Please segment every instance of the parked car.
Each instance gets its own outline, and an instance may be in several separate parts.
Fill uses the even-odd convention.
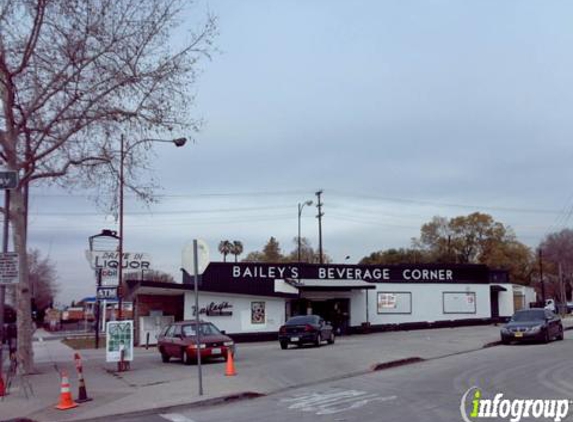
[[[280,345],[282,349],[287,349],[289,344],[301,345],[305,343],[311,343],[318,347],[326,340],[330,344],[335,343],[335,336],[333,326],[318,315],[303,315],[293,317],[286,321],[284,325],[280,327],[278,336]]]
[[[180,321],[168,325],[161,333],[158,338],[158,342],[157,346],[162,358],[162,362],[167,362],[172,358],[177,358],[182,360],[186,364],[191,364],[197,360],[197,327],[199,327],[199,336],[200,342],[199,347],[201,359],[223,358],[227,360],[228,352],[235,353],[235,345],[233,340],[222,331],[220,331],[213,323],[201,321],[198,326],[196,321]]]
[[[561,318],[550,310],[539,308],[522,310],[517,311],[506,325],[501,328],[501,339],[503,344],[508,344],[513,341],[520,341],[535,340],[547,343],[552,339],[563,340],[564,334]]]

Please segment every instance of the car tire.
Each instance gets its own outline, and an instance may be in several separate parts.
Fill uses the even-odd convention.
[[[165,363],[169,362],[170,358],[170,356],[162,349],[160,349],[161,358],[163,363]]]
[[[560,329],[559,333],[556,338],[556,339],[560,341],[563,340],[564,340],[564,332],[563,327],[560,327]]]
[[[544,331],[543,339],[543,343],[547,344],[548,343],[549,343],[551,339],[550,338],[549,331],[548,329]]]
[[[327,341],[328,344],[334,344],[335,342],[335,337],[334,332],[331,332],[330,337]]]
[[[282,341],[281,340],[280,345],[281,349],[285,350],[288,349],[288,342]]]
[[[320,347],[321,345],[322,340],[321,333],[318,333],[315,341],[315,345],[316,347]]]
[[[510,344],[510,340],[505,338],[502,338],[501,341],[503,345],[508,345]]]

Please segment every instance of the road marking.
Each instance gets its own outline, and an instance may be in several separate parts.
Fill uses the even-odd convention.
[[[172,422],[194,422],[193,420],[188,418],[183,415],[179,414],[160,414],[159,416],[163,418]]]
[[[282,399],[281,402],[291,403],[288,408],[305,412],[312,412],[318,415],[330,415],[362,407],[369,403],[374,401],[381,402],[395,400],[398,396],[391,396],[381,397],[377,394],[356,390],[337,390],[339,391],[321,392],[317,392],[307,395],[286,399]]]

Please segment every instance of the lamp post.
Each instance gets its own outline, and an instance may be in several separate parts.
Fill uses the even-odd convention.
[[[88,237],[89,245],[89,249],[90,253],[109,250],[110,246],[109,242],[111,241],[115,243],[116,240],[119,244],[119,239],[115,230],[103,229],[101,233]],[[99,347],[100,321],[102,323],[102,327],[105,328],[104,322],[101,321],[101,312],[100,293],[99,291],[102,286],[102,268],[96,268],[96,296],[95,313],[94,317],[95,321],[95,348],[98,349]],[[106,302],[104,298],[104,304],[103,321],[106,321]]]
[[[297,254],[299,264],[301,261],[301,217],[304,206],[310,206],[313,204],[312,200],[307,200],[307,201],[301,204],[300,202],[298,205],[298,239],[297,237],[298,243]]]
[[[123,232],[124,200],[124,187],[125,183],[124,174],[124,168],[125,156],[136,146],[142,143],[156,142],[161,143],[171,143],[178,147],[184,146],[188,139],[184,138],[178,138],[169,140],[159,139],[141,139],[126,147],[124,135],[121,135],[120,161],[119,188],[119,224],[118,265],[118,304],[119,308],[118,313],[118,319],[122,320],[122,298],[123,294],[122,290],[123,274],[123,244],[124,236]]]

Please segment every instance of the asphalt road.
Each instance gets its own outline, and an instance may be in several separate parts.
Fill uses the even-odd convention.
[[[367,374],[300,388],[294,388],[264,397],[227,404],[182,410],[175,412],[113,419],[124,422],[184,422],[231,421],[235,422],[302,421],[358,421],[363,422],[378,421],[463,421],[459,408],[463,395],[472,387],[479,387],[484,398],[492,398],[499,393],[503,393],[505,399],[573,399],[573,332],[567,332],[564,341],[547,344],[531,344],[494,347]],[[573,420],[573,404],[567,415],[563,420]],[[511,420],[507,417],[481,419],[486,421]],[[523,417],[523,421],[536,419]]]

